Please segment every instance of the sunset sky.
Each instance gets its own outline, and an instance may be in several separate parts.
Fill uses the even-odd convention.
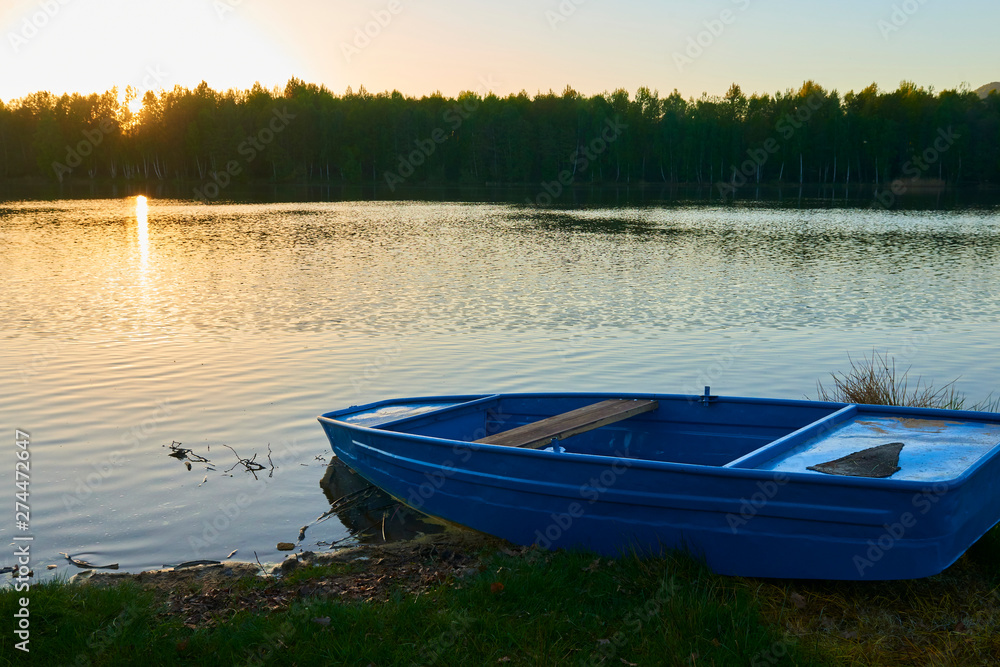
[[[466,90],[495,93],[562,91],[567,84],[587,95],[623,87],[631,93],[644,84],[665,94],[676,88],[685,96],[722,95],[732,82],[739,83],[746,93],[784,91],[810,78],[839,91],[859,90],[874,81],[883,89],[894,89],[903,78],[940,91],[966,82],[973,88],[1000,79],[1000,43],[994,34],[1000,21],[1000,3],[968,0],[843,0],[839,2],[793,2],[789,0],[713,0],[706,2],[635,0],[369,0],[346,2],[311,0],[7,0],[0,9],[3,43],[0,49],[0,98],[7,101],[38,90],[91,93],[131,85],[141,90],[197,85],[203,79],[216,89],[282,85],[293,75],[339,92],[364,85],[370,92],[397,89],[415,97],[439,90],[447,96]]]

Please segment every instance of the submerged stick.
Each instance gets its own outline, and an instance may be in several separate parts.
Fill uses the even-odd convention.
[[[255,550],[254,553],[255,559],[265,577],[269,577],[271,576],[265,569],[261,563],[257,554]]]
[[[111,569],[115,570],[119,569],[119,564],[115,563],[103,566],[97,566],[85,560],[75,558],[65,552],[58,552],[62,555],[70,562],[77,567],[84,569]]]
[[[254,475],[255,479],[259,479],[256,474],[256,471],[264,470],[266,466],[256,462],[256,453],[249,459],[241,457],[234,448],[226,444],[222,444],[231,450],[237,458],[237,462],[230,468],[225,471],[228,472],[232,470],[239,465],[243,465],[246,472],[249,472]],[[272,462],[271,472],[274,467]]]
[[[184,464],[187,470],[192,470],[192,462],[211,464],[210,460],[206,458],[194,453],[191,449],[182,447],[180,442],[173,440],[169,446],[170,451],[168,456],[181,460]]]

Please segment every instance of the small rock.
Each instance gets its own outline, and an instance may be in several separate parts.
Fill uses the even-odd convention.
[[[295,544],[288,542],[279,542],[277,545],[277,550],[282,551],[291,551],[295,549]]]
[[[76,574],[75,574],[68,580],[70,584],[76,584],[91,578],[94,574],[94,570],[85,570]]]

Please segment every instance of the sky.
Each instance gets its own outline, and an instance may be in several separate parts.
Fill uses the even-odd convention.
[[[4,0],[0,9],[0,99],[9,101],[37,91],[93,93],[131,85],[139,91],[195,86],[204,79],[214,89],[282,86],[293,76],[340,93],[363,86],[371,92],[394,90],[418,97],[438,91],[449,97],[466,90],[495,94],[561,92],[568,85],[587,96],[624,87],[632,95],[642,85],[666,95],[676,88],[685,98],[723,94],[735,82],[748,94],[796,89],[808,79],[843,93],[877,83],[881,90],[894,90],[903,79],[937,91],[968,84],[972,89],[1000,79],[1000,42],[994,33],[1000,21],[1000,4],[993,0],[845,0],[834,2],[793,2],[789,0],[710,0],[701,2],[658,0]]]

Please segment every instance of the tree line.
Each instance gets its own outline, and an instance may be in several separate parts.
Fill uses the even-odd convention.
[[[362,89],[341,94],[293,78],[283,88],[216,91],[206,85],[140,93],[131,88],[89,95],[40,92],[0,105],[0,178],[174,180],[195,182],[210,195],[230,183],[259,181],[373,183],[392,187],[430,183],[487,184],[544,184],[551,188],[580,184],[700,184],[725,190],[751,183],[887,184],[898,178],[921,178],[937,183],[976,185],[1000,182],[1000,97],[995,92],[984,98],[969,90],[947,90],[937,93],[904,81],[895,91],[880,91],[876,85],[842,95],[810,81],[782,93],[745,95],[735,83],[725,95],[684,99],[676,90],[665,97],[643,86],[632,95],[623,89],[587,97],[568,87],[561,93],[499,95],[466,91],[453,98],[436,94],[415,98],[394,91],[374,94]]]

